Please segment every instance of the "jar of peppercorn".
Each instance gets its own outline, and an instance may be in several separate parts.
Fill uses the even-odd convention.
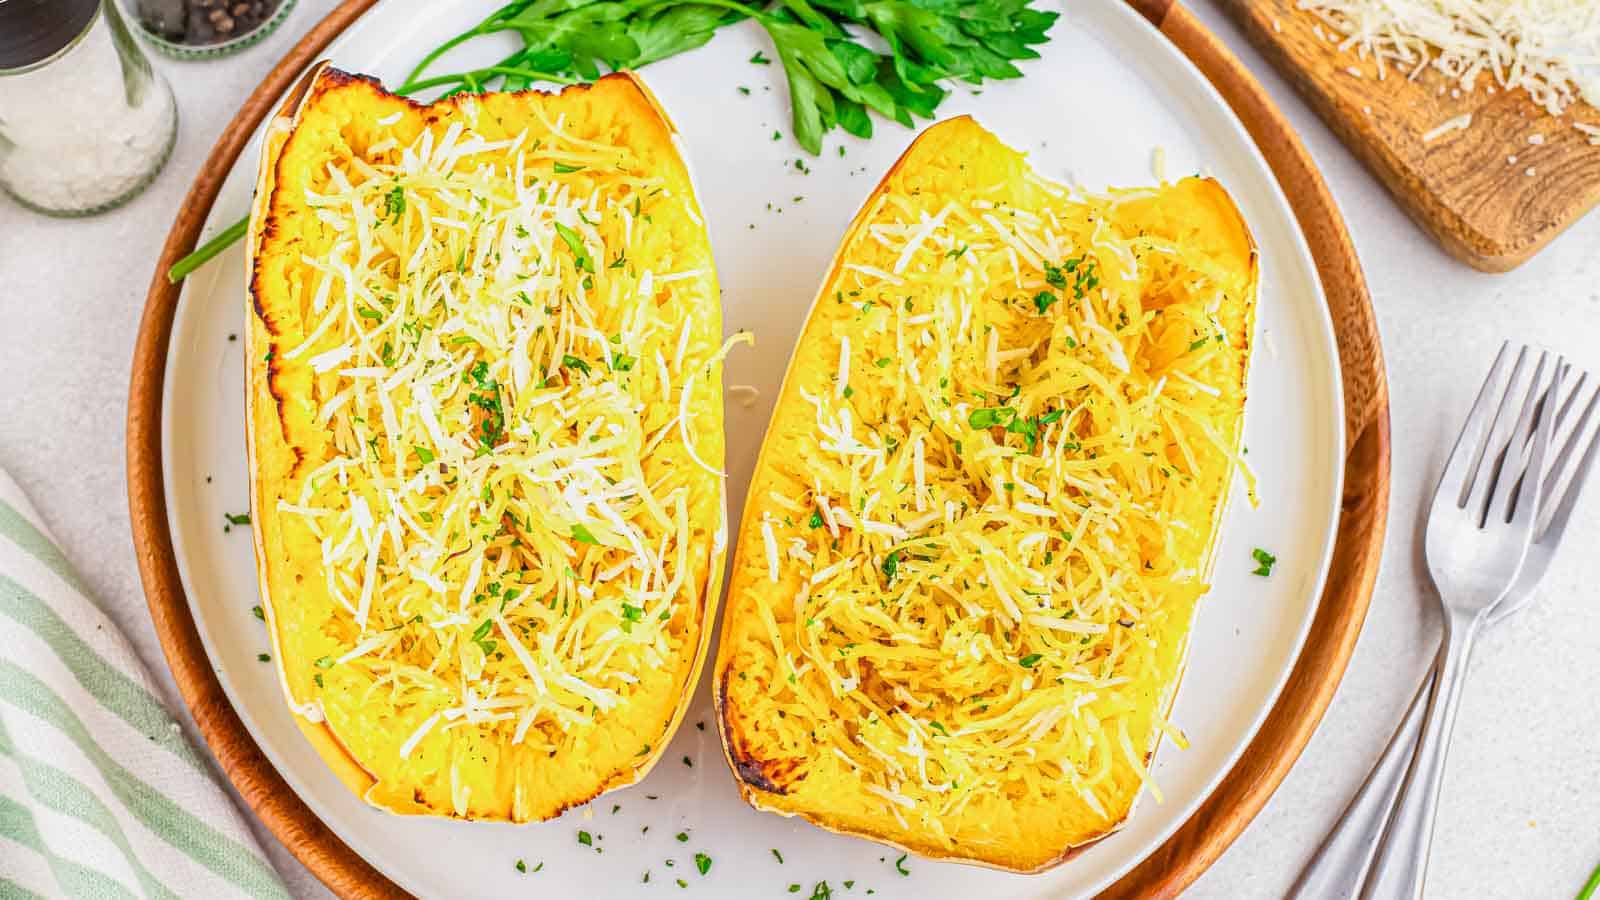
[[[256,44],[278,27],[295,5],[296,0],[121,0],[149,43],[165,55],[181,59],[199,59],[223,56]]]

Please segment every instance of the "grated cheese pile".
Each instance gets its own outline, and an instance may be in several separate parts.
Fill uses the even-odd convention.
[[[1121,819],[1142,784],[1208,562],[1238,432],[1253,286],[1248,240],[1236,215],[1184,217],[1223,193],[1199,178],[1165,188],[1081,198],[1033,176],[1019,156],[964,119],[931,129],[868,206],[806,330],[747,506],[719,667],[732,760],[746,781],[764,791],[757,805],[824,816],[823,825],[882,835],[909,847],[994,860],[976,847],[1015,847],[1075,820],[1086,835]],[[1235,261],[1212,250],[1231,230],[1239,236]],[[937,151],[938,129],[953,129],[950,150]]]
[[[1356,50],[1362,58],[1374,60],[1379,78],[1395,74],[1413,79],[1430,66],[1470,94],[1484,78],[1501,88],[1525,90],[1533,101],[1553,115],[1560,115],[1573,104],[1581,101],[1600,106],[1600,5],[1588,0],[1297,0],[1297,7],[1315,15],[1338,33],[1333,39],[1342,50]]]
[[[398,795],[444,791],[452,814],[523,819],[553,816],[564,803],[528,790],[538,779],[518,773],[521,758],[596,768],[577,787],[605,785],[605,756],[641,763],[662,733],[697,659],[711,559],[721,550],[720,321],[708,249],[689,189],[627,144],[625,123],[587,138],[560,113],[492,97],[493,108],[465,98],[456,115],[422,121],[414,111],[394,112],[307,178],[302,200],[322,249],[291,261],[303,311],[302,333],[273,342],[277,380],[305,378],[313,433],[289,493],[275,503],[290,541],[298,534],[315,558],[298,560],[331,601],[312,635],[299,634],[293,616],[320,613],[278,591],[272,606],[284,639],[315,647],[283,661],[303,716],[333,724],[341,742]]]

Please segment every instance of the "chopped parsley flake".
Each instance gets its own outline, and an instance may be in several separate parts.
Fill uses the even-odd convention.
[[[881,566],[882,571],[890,583],[894,581],[897,575],[900,556],[900,550],[895,550],[886,555]]]
[[[595,270],[594,261],[589,255],[582,239],[574,230],[558,222],[553,224],[557,233],[567,245],[574,255],[575,265],[581,270],[592,274]]]
[[[385,213],[392,221],[398,221],[403,215],[406,209],[406,202],[404,190],[400,185],[395,185],[388,193],[385,198]]]

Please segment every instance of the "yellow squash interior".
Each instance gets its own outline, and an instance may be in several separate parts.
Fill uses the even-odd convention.
[[[265,617],[288,701],[314,746],[346,783],[373,804],[400,813],[518,821],[543,819],[644,776],[672,735],[704,658],[725,541],[719,297],[708,238],[671,125],[642,86],[625,74],[559,93],[489,94],[418,105],[384,92],[374,81],[324,69],[296,108],[269,128],[252,230],[248,401],[254,520]]]
[[[1204,592],[1241,429],[1256,280],[1254,243],[1228,195],[1208,178],[1090,197],[1036,177],[1023,157],[966,117],[929,127],[891,171],[849,228],[799,341],[752,481],[738,538],[714,679],[724,746],[743,793],[753,805],[930,855],[1034,872],[1118,827],[1146,786],[1149,763],[1180,675],[1196,602]]]

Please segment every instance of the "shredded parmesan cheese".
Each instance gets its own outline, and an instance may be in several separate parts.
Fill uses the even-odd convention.
[[[1422,135],[1423,143],[1429,143],[1453,131],[1464,130],[1470,127],[1473,117],[1471,113],[1463,113],[1445,121]]]
[[[1534,102],[1553,115],[1560,115],[1579,100],[1600,106],[1600,14],[1593,0],[1297,0],[1296,5],[1319,19],[1312,29],[1321,37],[1324,25],[1337,34],[1331,36],[1340,48],[1375,62],[1380,80],[1391,70],[1413,79],[1430,67],[1454,84],[1451,96],[1472,92],[1483,79],[1488,94],[1499,88],[1524,90]]]

